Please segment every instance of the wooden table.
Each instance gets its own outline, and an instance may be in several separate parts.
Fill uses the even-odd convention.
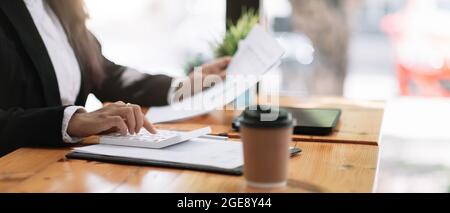
[[[247,187],[243,177],[232,176],[185,170],[151,167],[121,165],[81,160],[66,159],[65,155],[70,152],[70,148],[50,149],[22,148],[0,159],[0,192],[262,192],[259,190]],[[378,160],[378,144],[384,104],[380,102],[356,101],[337,98],[314,98],[307,100],[286,97],[281,99],[281,104],[285,106],[306,107],[337,107],[343,110],[342,118],[337,129],[332,135],[324,137],[296,136],[294,139],[303,150],[302,154],[292,158],[290,162],[288,186],[282,189],[270,190],[270,192],[372,192],[375,180]],[[208,125],[212,126],[214,133],[227,133],[232,137],[239,137],[236,133],[231,132],[230,123],[234,115],[240,113],[235,111],[216,111],[211,114],[172,124],[159,125],[160,128],[169,127],[173,129],[189,129]],[[97,137],[86,138],[86,143],[96,143]]]

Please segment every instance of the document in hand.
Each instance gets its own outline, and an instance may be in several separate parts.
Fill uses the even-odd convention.
[[[174,121],[188,118],[204,114],[226,105],[234,100],[256,84],[260,80],[262,76],[277,64],[284,53],[284,49],[281,46],[270,34],[266,32],[258,25],[251,30],[248,36],[244,40],[240,42],[238,50],[227,69],[227,80],[223,83],[215,86],[201,93],[177,103],[163,107],[152,107],[146,116],[154,123],[158,123]],[[244,78],[245,82],[241,82]]]

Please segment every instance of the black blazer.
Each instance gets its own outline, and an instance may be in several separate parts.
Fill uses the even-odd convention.
[[[68,106],[62,106],[55,72],[45,46],[23,1],[19,0],[0,0],[0,157],[18,148],[26,146],[36,147],[45,147],[64,146],[61,130],[64,109]],[[117,65],[105,59],[105,78],[100,87],[93,84],[84,66],[80,63],[82,78],[82,85],[75,105],[84,105],[88,94],[93,93],[102,101],[111,102],[120,100],[145,106],[167,105],[167,95],[172,79],[163,75],[149,75],[129,70],[122,66]]]

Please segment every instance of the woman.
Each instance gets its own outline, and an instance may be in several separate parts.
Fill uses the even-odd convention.
[[[0,157],[22,146],[61,146],[66,144],[79,142],[82,137],[113,132],[124,134],[137,132],[143,127],[153,133],[157,130],[147,121],[139,106],[155,106],[168,104],[168,95],[176,90],[173,86],[177,81],[168,76],[143,74],[132,69],[115,64],[102,56],[99,43],[86,27],[87,14],[82,0],[1,0],[0,5]],[[204,76],[215,74],[223,77],[230,58],[223,58],[203,66],[201,71]],[[116,102],[89,114],[82,108],[89,93],[93,93],[104,102]],[[192,82],[195,74],[191,74],[186,81]]]

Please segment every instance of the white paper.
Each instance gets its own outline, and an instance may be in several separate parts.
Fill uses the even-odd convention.
[[[243,150],[241,142],[219,141],[218,140],[204,139],[199,138],[188,141],[187,142],[161,149],[151,149],[131,147],[108,145],[101,144],[88,146],[79,148],[74,148],[77,152],[81,152],[108,156],[121,157],[169,162],[176,163],[192,164],[197,165],[210,166],[227,169],[233,169],[243,165]]]
[[[262,76],[272,68],[277,65],[284,52],[284,50],[274,38],[258,25],[254,27],[245,40],[241,41],[238,49],[227,69],[227,79],[224,83],[216,85],[202,93],[186,99],[181,102],[173,104],[169,106],[161,107],[152,107],[146,115],[148,119],[154,123],[160,123],[185,119],[200,115],[205,114],[230,103],[256,84],[260,80]],[[245,77],[245,83],[242,83],[240,76]],[[255,78],[249,78],[244,76],[252,76]]]
[[[232,61],[229,65],[227,75],[239,75],[243,74],[262,75],[267,72],[272,65],[276,64],[282,56],[284,54],[284,50],[277,40],[275,39],[269,34],[263,30],[264,29],[257,24],[248,35],[247,38],[240,42],[238,50],[234,56]]]

